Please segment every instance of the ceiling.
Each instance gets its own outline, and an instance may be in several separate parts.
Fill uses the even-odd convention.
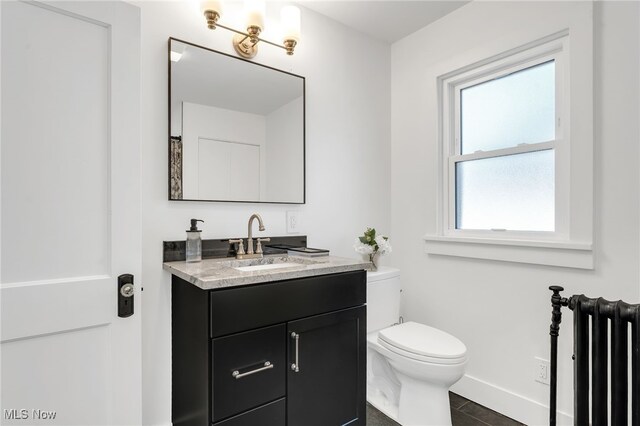
[[[182,52],[182,58],[177,62],[171,62],[171,97],[172,103],[183,101],[260,115],[266,115],[303,95],[303,87],[302,78],[229,56],[216,53],[209,50],[180,42],[176,40],[171,40],[171,51]]]
[[[337,1],[327,0],[322,1],[312,0],[297,0],[301,5],[315,11],[380,41],[393,43],[437,20],[470,1],[435,1],[425,0],[403,1],[382,0],[378,1],[364,0]]]

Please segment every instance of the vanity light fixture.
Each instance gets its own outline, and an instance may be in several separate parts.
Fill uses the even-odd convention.
[[[300,39],[300,9],[294,6],[285,6],[281,11],[281,24],[283,28],[283,39],[282,44],[275,43],[259,37],[264,28],[265,14],[265,0],[245,0],[244,7],[244,21],[246,25],[246,31],[242,31],[223,25],[218,22],[222,14],[223,9],[222,2],[218,0],[203,0],[201,4],[201,10],[206,20],[208,29],[214,30],[219,27],[235,33],[233,44],[237,53],[244,58],[253,58],[257,53],[259,41],[284,49],[288,55],[293,55],[296,46]]]

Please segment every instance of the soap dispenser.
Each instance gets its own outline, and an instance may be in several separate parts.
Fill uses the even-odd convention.
[[[202,254],[201,231],[197,227],[197,222],[205,223],[203,220],[195,219],[190,219],[191,224],[190,229],[185,232],[187,232],[186,249],[186,262],[198,262],[202,260]]]

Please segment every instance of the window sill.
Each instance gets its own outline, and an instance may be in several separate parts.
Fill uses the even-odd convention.
[[[473,237],[460,237],[433,235],[425,235],[426,247],[426,252],[431,254],[523,263],[593,270],[594,266],[592,244],[561,241],[551,241],[477,238]]]

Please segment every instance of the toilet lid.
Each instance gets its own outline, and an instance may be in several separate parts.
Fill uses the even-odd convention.
[[[383,343],[393,346],[407,352],[432,358],[441,359],[456,359],[465,357],[467,349],[465,345],[457,338],[443,331],[423,324],[412,322],[408,322],[394,326],[388,327],[379,331],[378,337]]]

